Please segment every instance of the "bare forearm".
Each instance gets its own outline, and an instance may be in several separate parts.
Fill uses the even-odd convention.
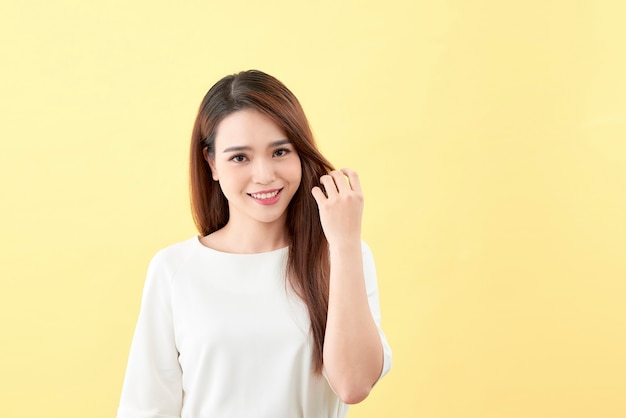
[[[363,208],[363,195],[357,173],[349,168],[335,171],[321,177],[320,181],[326,193],[318,185],[311,190],[319,208],[322,226],[329,244],[330,254],[330,276],[329,303],[323,355],[324,365],[329,382],[344,403],[357,403],[365,398],[381,374],[383,362],[383,351],[380,337],[369,307],[363,269],[361,242],[361,220]]]
[[[363,270],[361,243],[359,238],[345,242],[335,243],[330,242],[330,260],[331,264],[329,302],[324,348],[324,364],[329,381],[342,400],[347,403],[358,403],[366,397],[380,375],[383,361],[382,346],[379,334],[369,308]]]

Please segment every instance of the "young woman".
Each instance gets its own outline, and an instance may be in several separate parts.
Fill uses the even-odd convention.
[[[381,328],[375,269],[371,253],[360,238],[363,198],[357,174],[349,169],[335,170],[317,149],[304,112],[295,96],[279,80],[259,71],[248,71],[225,77],[213,86],[202,101],[192,134],[190,170],[192,213],[201,235],[159,251],[150,263],[117,418],[215,417],[320,418],[346,417],[348,405],[364,400],[378,379],[391,368],[391,352]]]

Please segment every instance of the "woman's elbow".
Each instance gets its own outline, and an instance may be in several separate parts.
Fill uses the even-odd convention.
[[[348,404],[356,404],[361,402],[366,399],[369,394],[371,390],[371,385],[370,387],[364,386],[351,385],[347,385],[346,387],[338,389],[336,393],[339,398],[343,403]]]

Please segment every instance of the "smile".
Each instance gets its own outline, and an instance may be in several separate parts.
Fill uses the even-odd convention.
[[[278,189],[270,192],[254,193],[249,193],[247,194],[256,199],[263,200],[270,199],[275,197],[280,193],[282,189]]]

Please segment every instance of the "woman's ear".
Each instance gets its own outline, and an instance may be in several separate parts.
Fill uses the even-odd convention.
[[[202,152],[203,152],[203,156],[209,165],[212,173],[212,177],[214,181],[218,181],[217,171],[215,167],[215,163],[213,159],[208,155],[207,148],[205,147]]]

